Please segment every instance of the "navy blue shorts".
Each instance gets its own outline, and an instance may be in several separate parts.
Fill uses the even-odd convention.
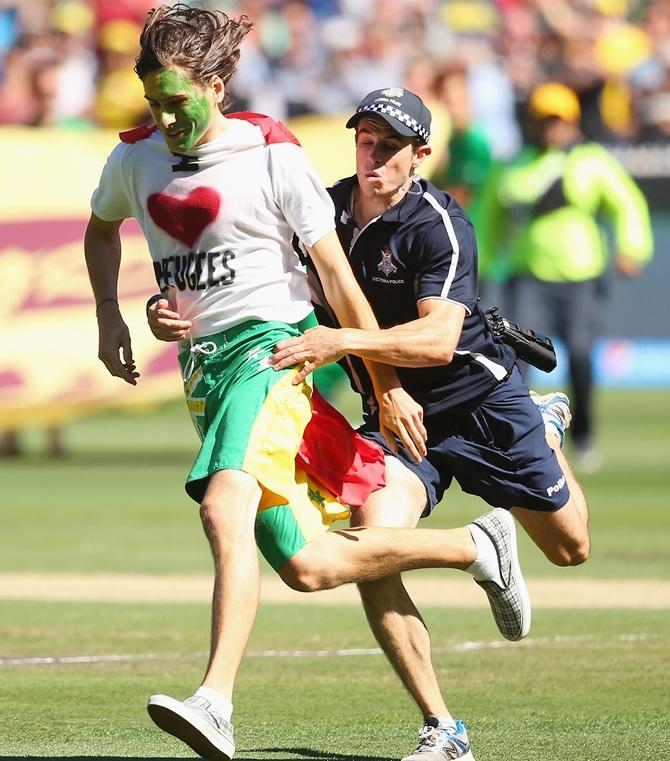
[[[508,378],[501,382],[487,395],[476,402],[476,406],[446,410],[423,419],[428,433],[427,455],[418,465],[402,446],[396,456],[422,480],[427,493],[426,517],[442,498],[454,477],[465,492],[479,496],[492,506],[507,508],[520,507],[541,511],[554,511],[565,505],[569,497],[569,488],[555,454],[546,442],[544,422],[537,406],[531,399],[517,367]],[[393,454],[379,431],[378,422],[371,418],[359,429],[360,433],[380,444],[388,454]]]

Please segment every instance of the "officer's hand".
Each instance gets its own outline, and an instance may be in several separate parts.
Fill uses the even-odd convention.
[[[296,365],[301,366],[297,375],[293,380],[293,384],[299,384],[313,371],[318,367],[337,361],[344,355],[343,344],[344,330],[317,326],[306,331],[303,335],[281,341],[277,344],[269,360],[275,371]]]

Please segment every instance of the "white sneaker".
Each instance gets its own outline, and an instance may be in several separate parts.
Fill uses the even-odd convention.
[[[460,721],[444,724],[436,717],[427,717],[427,719],[419,734],[419,742],[415,750],[410,755],[405,757],[402,761],[475,761],[471,751],[466,727],[464,723]]]
[[[231,761],[235,750],[232,724],[221,716],[211,705],[207,699],[200,696],[193,696],[182,702],[165,695],[159,694],[150,697],[147,707],[150,717],[159,728],[182,741],[200,756],[211,761]]]
[[[501,508],[494,508],[472,522],[488,535],[496,549],[500,576],[503,586],[492,580],[475,580],[486,592],[496,625],[504,638],[511,641],[518,641],[528,634],[531,624],[531,604],[525,581],[522,574],[518,558],[515,521],[509,511]]]
[[[530,391],[530,396],[532,400],[538,407],[542,415],[546,431],[554,434],[558,436],[560,440],[560,446],[563,447],[565,432],[568,428],[572,418],[569,399],[566,395],[560,392],[551,392],[545,395],[540,395],[533,391]]]

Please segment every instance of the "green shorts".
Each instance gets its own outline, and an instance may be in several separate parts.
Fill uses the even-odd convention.
[[[348,508],[337,503],[334,496],[296,472],[295,459],[305,428],[311,417],[311,383],[292,384],[296,369],[276,371],[267,362],[278,341],[299,335],[299,327],[282,323],[248,321],[224,332],[196,339],[192,348],[189,342],[182,342],[179,356],[187,404],[192,420],[201,439],[201,446],[186,482],[186,492],[197,502],[202,502],[209,479],[215,471],[229,469],[245,471],[256,479],[262,490],[257,526],[257,538],[260,549],[273,567],[278,568],[314,537],[327,529],[331,522],[348,516]]]

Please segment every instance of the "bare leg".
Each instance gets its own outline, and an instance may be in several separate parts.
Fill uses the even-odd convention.
[[[429,566],[467,568],[475,559],[476,549],[469,530],[465,528],[446,531],[414,529],[426,503],[426,493],[421,481],[395,458],[387,456],[387,486],[374,494],[366,505],[353,513],[351,530],[327,533],[301,550],[280,571],[282,578],[293,587],[306,591],[335,586],[348,582],[360,582],[359,589],[370,627],[392,665],[424,716],[432,715],[451,717],[441,694],[432,663],[430,638],[424,622],[402,583],[400,571]]]
[[[359,590],[369,625],[383,651],[424,717],[429,715],[452,718],[443,698],[432,662],[430,635],[420,614],[406,590],[399,573],[375,581],[359,585]],[[389,486],[380,493],[373,495],[367,504],[355,512],[352,518],[352,525],[416,527],[427,500],[425,490],[419,479],[402,465],[396,458],[388,458],[386,466]]]
[[[548,433],[547,442],[555,453],[565,476],[570,492],[570,497],[565,505],[557,511],[550,513],[530,510],[523,508],[513,508],[512,511],[532,539],[552,563],[561,566],[573,566],[581,564],[588,558],[590,551],[590,540],[588,526],[588,506],[584,495],[561,449],[559,437]]]
[[[420,614],[406,590],[398,573],[373,582],[359,585],[359,590],[369,625],[375,637],[403,684],[414,700],[424,717],[431,715],[450,718],[450,714],[442,696],[432,662],[430,635]]]
[[[159,728],[183,741],[201,757],[229,761],[233,758],[235,748],[231,718],[233,689],[239,666],[245,650],[258,607],[259,589],[259,569],[254,533],[254,523],[261,494],[261,490],[256,480],[244,472],[224,469],[214,474],[210,480],[201,507],[203,527],[211,546],[215,567],[210,653],[209,661],[202,685],[193,695],[182,702],[167,695],[159,694],[150,696],[147,708],[150,716]]]
[[[261,491],[255,479],[240,471],[228,470],[216,472],[211,479],[201,507],[203,526],[211,547],[215,565],[215,581],[212,608],[212,625],[209,663],[203,681],[204,685],[216,690],[232,700],[233,686],[256,615],[259,596],[259,567],[254,535],[254,524]]]
[[[377,580],[389,575],[420,568],[453,568],[466,571],[476,558],[476,549],[468,527],[444,530],[436,529],[415,529],[371,527],[355,527],[325,533],[311,542],[294,555],[279,571],[281,578],[290,586],[301,591],[309,592],[336,587],[346,583],[365,583]]]

